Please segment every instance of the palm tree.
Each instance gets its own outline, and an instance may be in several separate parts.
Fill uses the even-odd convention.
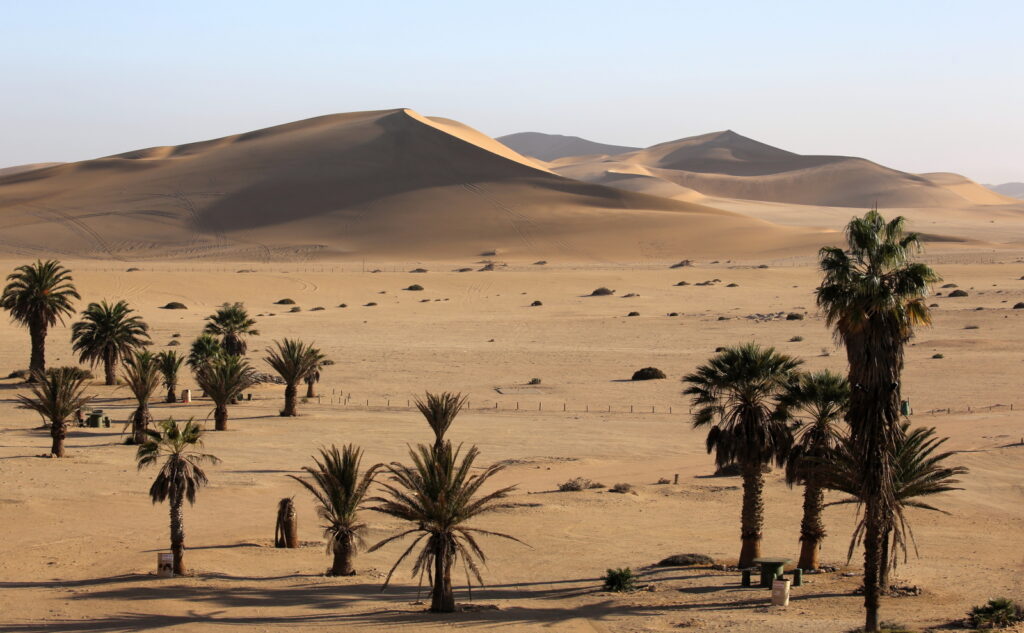
[[[266,348],[268,356],[264,359],[284,380],[286,385],[284,409],[279,414],[283,417],[297,416],[297,385],[318,368],[325,361],[325,356],[317,349],[296,339],[285,338],[281,341],[275,341],[276,348]]]
[[[308,374],[304,380],[307,386],[306,398],[312,398],[317,397],[315,387],[316,384],[320,382],[322,369],[325,366],[333,364],[333,361],[324,358],[313,371]]]
[[[846,227],[847,251],[834,247],[823,247],[818,255],[824,279],[816,291],[817,302],[836,338],[846,346],[851,392],[847,422],[863,473],[859,480],[864,489],[859,496],[864,502],[865,632],[878,632],[883,532],[897,513],[893,475],[895,448],[900,436],[899,415],[904,348],[916,325],[930,325],[931,317],[925,299],[932,285],[941,279],[928,265],[912,261],[912,256],[922,248],[916,233],[905,233],[905,218],[897,217],[888,223],[875,209],[860,218],[853,218]]]
[[[415,402],[416,406],[428,422],[435,435],[434,447],[440,447],[443,443],[445,434],[467,401],[467,397],[459,393],[444,392],[440,394],[433,394],[426,391],[424,399],[416,398]]]
[[[212,335],[208,334],[202,334],[192,342],[186,362],[194,374],[198,374],[200,369],[210,363],[215,358],[224,353],[223,347],[218,339]],[[206,397],[206,393],[204,389],[202,396]]]
[[[255,371],[244,358],[237,356],[221,355],[199,368],[196,374],[196,380],[200,387],[213,400],[215,405],[214,414],[216,431],[227,431],[228,412],[227,405],[239,397],[244,390],[252,386],[256,381]]]
[[[103,362],[106,385],[116,385],[116,369],[119,361],[129,356],[133,351],[150,343],[147,324],[138,315],[132,316],[133,311],[123,299],[111,305],[104,300],[99,303],[90,303],[82,313],[82,320],[72,325],[72,339],[74,351],[79,352],[79,362],[89,362],[93,367],[99,362]]]
[[[791,436],[785,421],[775,415],[776,397],[784,390],[802,361],[776,352],[774,348],[763,348],[753,342],[738,346],[726,348],[682,380],[689,385],[683,393],[692,396],[696,410],[693,420],[694,428],[710,427],[706,441],[707,453],[715,452],[716,465],[720,468],[735,464],[739,466],[743,480],[743,505],[741,517],[741,548],[738,566],[749,567],[760,554],[763,518],[763,468],[773,460],[781,464],[790,446]]]
[[[826,370],[814,373],[802,374],[779,397],[779,416],[788,418],[799,412],[802,416],[793,420],[792,427],[794,443],[786,459],[786,480],[789,485],[802,484],[804,488],[803,515],[801,526],[801,552],[797,567],[807,570],[817,570],[820,545],[826,534],[822,519],[825,475],[817,471],[829,464],[838,444],[843,438],[842,426],[849,401],[849,386],[844,377],[834,372]]]
[[[910,525],[905,513],[906,508],[915,508],[938,512],[946,512],[920,499],[953,490],[959,490],[957,477],[969,472],[965,466],[945,466],[945,462],[954,452],[935,453],[948,439],[936,437],[936,430],[932,427],[911,428],[910,421],[904,421],[896,443],[894,459],[894,480],[897,511],[896,519],[883,530],[881,564],[879,583],[883,592],[889,589],[888,572],[898,564],[900,551],[906,561],[908,541],[916,546]],[[860,499],[862,470],[855,443],[847,436],[842,439],[823,470],[825,475],[824,484],[831,488],[851,495],[829,505],[849,504],[854,503],[863,506],[864,502]],[[861,514],[850,551],[866,530],[865,516]]]
[[[10,312],[12,319],[29,329],[31,344],[31,352],[29,368],[30,376],[35,377],[45,372],[45,341],[48,329],[58,322],[64,323],[64,317],[73,314],[72,299],[80,299],[69,270],[65,268],[57,260],[37,261],[33,264],[19,266],[7,278],[7,283],[0,297],[0,307]]]
[[[313,457],[316,467],[302,467],[311,476],[312,482],[294,475],[288,475],[304,486],[316,498],[318,515],[324,522],[324,535],[327,540],[327,552],[333,555],[333,563],[328,575],[337,576],[355,575],[351,560],[363,543],[362,534],[368,526],[358,521],[357,513],[369,487],[373,481],[381,465],[372,466],[360,475],[362,450],[349,443],[340,450],[335,446],[320,449],[320,459]]]
[[[297,513],[295,509],[294,500],[292,497],[287,497],[280,500],[278,506],[278,511],[275,528],[275,548],[297,548],[299,545],[297,529],[298,529]]]
[[[125,383],[132,392],[137,401],[137,408],[130,418],[133,430],[132,444],[141,444],[145,442],[149,423],[152,419],[149,410],[149,400],[160,385],[161,375],[159,362],[156,355],[148,351],[136,351],[124,359],[125,368],[123,376]]]
[[[494,464],[475,474],[471,474],[480,451],[474,445],[459,462],[461,446],[455,449],[446,441],[441,447],[422,445],[409,449],[412,467],[395,462],[387,466],[389,481],[380,483],[386,496],[367,500],[379,504],[368,508],[409,522],[416,526],[376,543],[369,551],[373,552],[392,542],[414,534],[414,540],[396,561],[385,580],[384,589],[388,585],[395,570],[419,544],[423,544],[413,563],[412,572],[421,579],[426,573],[432,583],[431,612],[454,612],[455,605],[450,568],[461,557],[466,570],[467,586],[471,585],[470,572],[482,585],[482,579],[477,561],[486,564],[486,557],[476,540],[477,535],[497,536],[519,542],[514,536],[466,526],[467,522],[479,516],[512,506],[503,500],[516,488],[511,485],[483,495],[478,494],[483,485],[492,477],[503,470],[504,465]]]
[[[221,460],[212,455],[199,452],[203,445],[201,428],[190,419],[182,428],[172,418],[160,423],[160,431],[146,430],[147,441],[139,446],[136,457],[138,469],[157,464],[162,459],[159,471],[149,490],[149,494],[154,504],[170,499],[170,537],[173,556],[173,573],[180,576],[186,573],[183,557],[184,552],[183,505],[185,500],[194,506],[197,490],[208,483],[208,479],[202,467],[203,463],[216,464]]]
[[[58,458],[65,457],[64,442],[66,435],[67,420],[91,401],[93,397],[84,395],[87,379],[82,371],[76,367],[60,367],[41,373],[36,373],[31,385],[32,397],[19,394],[17,397],[20,404],[19,408],[34,410],[49,421],[52,440],[51,455]]]
[[[204,329],[204,333],[221,337],[221,345],[227,354],[235,356],[244,356],[247,350],[246,336],[256,336],[260,333],[254,328],[256,321],[249,316],[247,311],[242,303],[237,302],[232,304],[225,303],[212,315],[206,318],[208,322]]]
[[[167,390],[166,403],[174,403],[178,400],[176,393],[177,389],[178,373],[185,359],[177,354],[175,350],[163,351],[157,354],[158,367],[163,379],[163,383]]]

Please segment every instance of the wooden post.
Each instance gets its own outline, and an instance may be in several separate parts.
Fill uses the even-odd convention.
[[[678,485],[679,481],[679,475],[678,473],[674,475],[674,482],[672,482],[676,485]]]

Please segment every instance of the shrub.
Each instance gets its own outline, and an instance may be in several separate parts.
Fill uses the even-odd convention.
[[[636,311],[631,311],[625,316],[630,317],[635,317],[640,316],[640,313]]]
[[[692,266],[692,260],[682,260],[677,263],[670,266],[671,269],[673,269],[685,267]]]
[[[738,287],[740,285],[737,283],[730,283],[725,287],[730,287],[730,288],[734,287]]]
[[[530,385],[540,385],[543,381],[539,378],[531,378],[529,382],[527,383]]]
[[[1013,307],[1013,309],[1017,310],[1018,309],[1024,309],[1024,302],[1017,302]]]
[[[293,306],[289,311],[291,313],[301,312],[301,307],[297,306]]]
[[[627,592],[636,590],[635,581],[631,568],[607,569],[605,577],[603,579],[604,583],[603,587],[605,591],[620,592]]]
[[[457,272],[462,273],[467,272],[471,272],[473,269],[469,267],[462,267],[464,268],[459,268],[454,271]]]
[[[186,305],[182,303],[178,302],[170,302],[161,307],[164,309],[175,310],[188,309]]]
[[[410,273],[424,273],[428,272],[428,270],[424,268],[416,268],[412,270],[411,269]]]
[[[180,341],[176,340],[172,340],[168,342],[167,346],[180,346]]]
[[[971,626],[978,629],[985,629],[1004,628],[1024,620],[1024,607],[1007,598],[993,598],[984,605],[974,607],[968,614],[968,620]]]
[[[805,318],[803,314],[795,312],[791,312],[786,315],[786,320],[802,320]]]
[[[479,269],[480,272],[493,271],[495,270],[495,264],[492,262],[488,262],[490,263],[487,263]]]
[[[666,374],[658,368],[652,367],[645,367],[634,372],[631,378],[634,381],[660,379],[666,379]]]
[[[599,287],[591,292],[590,296],[606,296],[614,294],[615,290],[610,289],[606,287]]]
[[[377,306],[377,303],[375,302],[369,302],[365,304],[364,303],[364,307],[372,307]]]
[[[68,371],[73,379],[77,379],[90,380],[94,378],[93,374],[90,370],[81,368],[76,366],[67,366],[65,367],[54,367],[47,369],[47,374],[52,375],[59,371]]]
[[[671,480],[667,478],[659,478],[657,482],[655,483],[658,485],[666,485],[671,483]]]
[[[656,563],[656,566],[685,566],[708,565],[714,564],[714,560],[710,557],[702,554],[690,553],[670,556]]]
[[[342,303],[337,306],[340,308],[346,308],[348,307],[346,303]]]
[[[677,283],[676,282],[675,286],[686,286],[690,285],[689,282],[685,281],[681,281]]]
[[[631,298],[639,296],[638,294],[632,292],[622,296],[624,297],[622,298]]]
[[[548,261],[544,260],[540,260],[535,262],[534,261],[533,265],[546,265]]]
[[[679,313],[675,312],[671,312],[666,315],[670,317],[675,317],[679,316]]]
[[[633,485],[628,483],[615,483],[609,490],[609,492],[622,494],[629,493],[633,491]]]
[[[536,300],[530,304],[532,308],[533,307],[539,307],[543,305],[542,301]]]
[[[170,336],[173,338],[180,338],[182,334],[178,333],[174,333]]]
[[[943,359],[944,357],[945,356],[941,353],[935,353],[937,354],[933,354],[932,359]]]
[[[944,289],[949,288],[958,288],[958,285],[954,283],[948,283],[943,285],[940,287]]]
[[[293,305],[296,303],[293,299],[287,298],[282,298],[277,301],[273,302],[276,304],[281,305]]]
[[[949,292],[949,297],[965,297],[970,295],[966,291],[959,289]]]
[[[966,330],[973,330],[980,329],[980,326],[976,325],[967,325],[963,328]]]
[[[422,291],[424,290],[423,286],[422,286],[418,284],[413,284],[404,289],[410,291]]]
[[[126,272],[137,272],[141,270],[140,268],[136,267],[131,267],[127,269],[126,268]]]
[[[321,306],[319,306],[317,307],[311,308],[310,311],[321,311],[325,310],[325,308]]]
[[[497,250],[495,249],[493,250],[489,250],[481,252],[479,256],[484,257],[493,257],[497,256]]]
[[[557,487],[560,492],[575,492],[590,489],[604,488],[604,485],[582,477],[575,477],[559,484]]]
[[[790,342],[800,342],[804,340],[805,339],[801,336],[797,335],[798,336],[793,336],[790,340]]]

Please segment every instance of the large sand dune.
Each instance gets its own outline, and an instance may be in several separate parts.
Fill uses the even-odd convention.
[[[587,155],[614,155],[638,150],[640,148],[594,142],[580,137],[532,132],[523,132],[498,137],[497,140],[519,153],[545,161],[550,161],[566,157],[575,157]]]
[[[327,116],[199,143],[144,149],[99,159],[22,172],[0,178],[0,250],[22,254],[49,253],[123,259],[212,256],[248,259],[366,256],[410,259],[471,257],[485,250],[498,250],[509,256],[631,261],[729,252],[733,255],[812,248],[825,238],[804,229],[786,229],[718,209],[566,179],[474,130],[451,120],[426,118],[406,109]]]

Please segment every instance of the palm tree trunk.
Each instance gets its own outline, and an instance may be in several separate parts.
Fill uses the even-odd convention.
[[[798,567],[805,570],[817,570],[819,565],[818,554],[821,542],[826,534],[821,518],[823,502],[823,491],[818,484],[809,479],[805,484],[803,507],[803,517],[801,525],[801,552]]]
[[[53,421],[50,426],[52,441],[51,453],[53,457],[60,458],[65,457],[64,442],[66,435],[66,423],[63,419],[59,421]]]
[[[149,412],[147,403],[143,403],[137,408],[132,417],[133,429],[133,438],[132,442],[138,446],[146,442],[146,432],[151,417]]]
[[[215,421],[215,431],[227,431],[228,411],[227,405],[218,403],[215,407],[214,417]]]
[[[882,540],[881,519],[877,504],[873,499],[866,503],[865,515],[866,519],[864,542],[865,551],[864,558],[864,602],[866,614],[864,633],[876,633],[879,629],[879,617],[880,595],[879,576],[881,569],[881,559],[880,559]]]
[[[287,383],[285,391],[285,400],[284,409],[280,412],[280,416],[285,417],[292,417],[297,416],[297,386],[293,383]]]
[[[167,392],[166,403],[177,403],[176,389],[177,387],[176,383],[170,383],[167,387]]]
[[[352,564],[353,552],[351,537],[343,537],[335,546],[333,554],[333,564],[330,573],[331,576],[351,576],[356,574]]]
[[[450,613],[455,611],[455,603],[451,580],[451,556],[448,550],[449,544],[446,535],[436,536],[436,548],[434,564],[432,599],[430,611],[435,612]]]
[[[890,549],[890,541],[891,529],[886,529],[883,534],[882,540],[879,578],[880,592],[884,594],[888,593],[890,587],[889,582],[889,573],[891,568]]]
[[[312,398],[316,397],[315,388],[315,381],[307,381],[307,387],[306,398]]]
[[[45,373],[45,341],[47,333],[47,328],[46,323],[41,321],[37,322],[34,321],[29,324],[29,330],[31,343],[30,366],[29,364],[30,375],[29,380],[33,382],[35,373],[41,374]]]
[[[111,386],[116,384],[116,359],[113,354],[105,353],[103,360],[105,376],[105,384]]]
[[[761,464],[756,462],[742,464],[743,490],[743,504],[741,518],[741,537],[742,545],[738,565],[741,569],[754,565],[752,561],[760,556],[760,544],[762,536],[763,514],[763,488],[764,482]]]
[[[186,572],[183,559],[184,553],[183,501],[183,497],[181,492],[176,492],[171,494],[170,513],[170,525],[171,547],[173,558],[173,573],[176,575],[184,575]]]

